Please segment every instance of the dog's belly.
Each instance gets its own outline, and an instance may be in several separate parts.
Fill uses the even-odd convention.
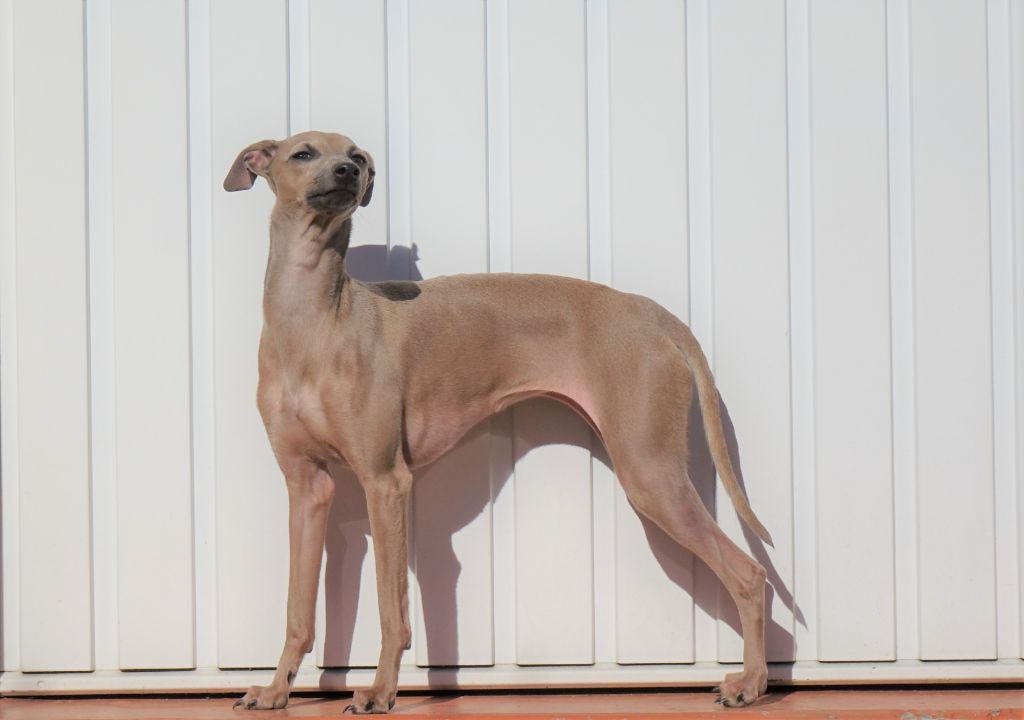
[[[591,394],[583,382],[561,380],[550,383],[550,389],[520,389],[504,394],[485,404],[471,403],[458,407],[449,406],[445,409],[444,403],[433,403],[419,411],[413,411],[407,416],[405,428],[410,467],[415,470],[431,464],[450,450],[474,427],[488,418],[520,402],[537,397],[548,397],[568,406],[584,419],[597,436],[603,441],[596,407]]]

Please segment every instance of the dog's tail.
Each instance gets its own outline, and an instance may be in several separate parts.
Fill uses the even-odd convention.
[[[705,355],[689,328],[679,322],[680,331],[675,332],[677,341],[686,361],[695,377],[707,443],[715,466],[737,512],[746,524],[762,541],[774,547],[772,539],[768,531],[755,515],[738,480],[729,456],[721,421],[718,392]]]

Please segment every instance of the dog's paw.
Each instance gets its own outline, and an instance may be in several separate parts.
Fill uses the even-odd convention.
[[[715,703],[729,707],[739,707],[752,704],[756,699],[764,694],[767,684],[767,668],[759,668],[755,670],[728,674],[720,687],[715,689],[719,696]]]
[[[254,686],[249,689],[244,696],[234,703],[233,708],[245,710],[261,710],[280,709],[286,707],[288,701],[289,689],[278,689],[271,685],[266,687]]]
[[[351,710],[354,714],[380,714],[389,712],[395,706],[396,694],[394,689],[385,689],[372,686],[369,688],[357,690],[354,694],[352,703],[345,710]]]

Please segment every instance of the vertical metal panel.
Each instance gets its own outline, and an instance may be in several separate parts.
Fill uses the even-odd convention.
[[[710,0],[691,0],[687,5],[686,30],[687,143],[689,266],[689,324],[712,366],[714,365],[713,276],[711,182],[711,135]],[[717,658],[717,597],[720,583],[708,566],[701,562],[695,562],[693,590],[694,610],[694,659],[699,662],[714,662]],[[714,477],[708,477],[695,485],[709,507],[713,507]]]
[[[620,663],[668,663],[693,661],[693,557],[653,523],[641,518],[630,504],[621,488],[617,486],[615,516],[616,556],[616,661]]]
[[[918,574],[916,405],[914,327],[913,227],[910,82],[910,31],[909,0],[891,0],[887,5],[887,28],[889,148],[890,282],[892,375],[893,475],[894,482],[893,503],[895,517],[899,519],[894,528],[895,551],[896,651],[897,659],[917,659],[919,645],[917,616]]]
[[[611,187],[612,277],[616,289],[646,294],[684,320],[688,316],[687,163],[685,5],[671,0],[644,0],[640,2],[611,1],[609,8]],[[693,558],[651,523],[641,521],[620,489],[616,490],[616,611],[617,661],[622,662],[685,662],[693,660]]]
[[[223,667],[274,666],[283,640],[288,558],[286,490],[255,405],[257,378],[256,354],[261,326],[262,286],[268,246],[267,229],[273,195],[261,179],[250,192],[224,193],[220,184],[237,154],[251,142],[287,135],[287,101],[286,6],[281,0],[218,0],[211,4],[211,143],[212,149],[215,408],[219,665]]]
[[[418,247],[419,268],[425,277],[487,270],[487,199],[484,7],[478,0],[442,0],[428,4],[414,2],[410,5],[409,32],[411,155],[411,188],[412,240]]]
[[[116,311],[118,534],[120,668],[188,668],[194,665],[189,374],[189,308],[185,4],[115,0],[111,16],[111,41],[113,145],[113,240]],[[140,177],[140,158],[153,159],[145,178]]]
[[[415,655],[409,658],[421,666],[488,665],[494,664],[490,488],[490,470],[491,450],[489,424],[485,423],[475,429],[454,449],[417,478],[414,493],[415,564],[417,588],[414,625],[419,638]]]
[[[792,659],[793,601],[783,602],[792,587],[788,241],[787,235],[785,22],[783,3],[727,0],[713,3],[710,7],[713,249],[714,257],[714,351],[716,375],[737,440],[751,506],[773,534],[775,550],[764,550],[756,539],[751,540],[776,587],[766,634],[770,661]],[[720,594],[719,617],[731,619],[720,626],[719,660],[736,661],[742,656],[735,607],[724,591]],[[719,521],[742,545],[746,545],[735,512],[719,508]]]
[[[520,272],[548,272],[584,278],[587,272],[587,183],[585,39],[584,2],[564,0],[558,2],[518,1],[509,5],[511,204],[513,270]],[[590,462],[590,431],[570,410],[537,400],[523,405],[514,412],[516,468],[516,571],[518,588],[558,588],[557,593],[521,592],[517,595],[517,661],[522,664],[585,663],[593,662],[593,631]]]
[[[510,183],[513,242],[513,270],[517,272],[541,272],[585,278],[587,270],[586,86],[584,4],[581,0],[518,0],[509,6],[511,175]]]
[[[813,251],[811,131],[811,67],[810,4],[807,0],[791,0],[786,3],[787,121],[789,159],[788,180],[790,266],[791,388],[793,473],[793,509],[794,581],[798,588],[817,588],[816,506],[814,380],[814,268]],[[794,642],[796,660],[816,659],[818,651],[818,614],[814,603],[803,603],[800,608],[803,620],[795,624]]]
[[[409,5],[410,170],[411,241],[416,249],[416,271],[426,277],[467,272],[482,272],[487,270],[487,168],[484,7],[478,0],[444,0],[427,4],[414,2]],[[415,564],[418,588],[415,625],[418,636],[416,663],[420,665],[485,665],[494,663],[490,501],[490,425],[486,423],[472,432],[460,445],[419,477],[414,488]]]
[[[609,76],[609,13],[608,0],[587,0],[586,6],[587,126],[588,166],[588,268],[590,280],[607,285],[612,283],[611,180],[610,176],[611,146]],[[593,439],[591,461],[591,521],[593,566],[594,660],[596,664],[615,662],[617,653],[616,592],[616,540],[615,519],[618,484],[609,459],[599,440]]]
[[[688,317],[687,196],[687,163],[685,5],[673,0],[614,0],[609,4],[611,169],[611,206],[614,287],[627,292],[639,292],[655,300],[684,320]]]
[[[112,153],[113,135],[111,83],[111,0],[95,0],[85,5],[85,50],[87,109],[87,178],[89,329],[91,498],[94,667],[100,670],[117,669],[120,662],[119,576],[117,457],[117,372],[115,326],[116,305],[115,298]]]
[[[382,279],[389,274],[388,245],[390,172],[387,124],[387,60],[385,3],[381,0],[346,0],[342,1],[311,0],[309,14],[310,125],[315,129],[345,134],[373,156],[378,174],[372,202],[355,216],[348,270],[365,279]],[[352,473],[345,473],[340,482],[329,522],[322,605],[317,648],[318,663],[325,666],[374,666],[379,656],[380,638],[374,559],[363,492]]]
[[[14,2],[13,22],[14,54],[15,221],[18,300],[18,374],[21,666],[22,670],[89,670],[93,668],[90,537],[89,430],[86,252],[86,198],[83,18],[82,5],[22,0]]]
[[[0,349],[0,425],[0,511],[0,546],[2,550],[0,561],[0,602],[2,606],[0,633],[0,671],[17,671],[20,667],[20,589],[18,583],[20,564],[18,541],[20,534],[18,499],[20,494],[17,458],[18,430],[17,416],[16,309],[16,279],[17,275],[15,231],[15,167],[11,159],[14,153],[14,97],[13,0],[0,0],[0,157],[7,160],[0,164],[0,217],[3,223],[0,233]]]
[[[824,660],[886,660],[895,658],[889,315],[889,294],[878,291],[889,286],[885,10],[883,1],[811,3],[811,108],[813,148],[814,375],[817,497],[818,657]]]
[[[210,83],[211,79],[210,16],[209,0],[188,0],[188,52],[189,218],[192,379],[192,422],[195,621],[195,659],[198,667],[215,667],[218,655],[216,545],[216,458],[214,442],[215,416],[213,406],[215,391],[213,279],[213,189],[219,182],[212,171]]]
[[[365,495],[354,474],[345,471],[338,478],[336,492],[329,517],[326,541],[326,552],[321,590],[322,601],[318,605],[316,652],[317,664],[323,667],[371,667],[377,664],[380,648],[380,631],[375,568]]]
[[[571,410],[547,400],[530,400],[517,407],[514,415],[516,468],[516,569],[518,594],[516,598],[517,660],[518,664],[588,664],[593,662],[593,630],[590,459],[588,453],[591,432]]]
[[[994,0],[988,4],[987,25],[988,116],[989,138],[991,237],[993,381],[993,454],[995,522],[997,658],[1020,657],[1020,625],[1021,579],[1018,573],[1019,566],[1016,522],[1019,487],[1016,451],[1019,430],[1016,416],[1017,382],[1015,370],[1020,361],[1016,355],[1014,316],[1019,311],[1014,302],[1013,173],[1013,145],[1011,20],[1009,2],[1005,0]]]
[[[983,4],[955,0],[911,3],[912,121],[916,372],[919,514],[919,600],[922,659],[990,658],[996,655],[993,540],[992,363],[986,92],[986,16]]]
[[[1014,292],[1016,409],[1015,416],[1017,433],[1015,465],[1016,469],[1018,559],[1019,625],[1020,656],[1024,659],[1024,591],[1020,588],[1024,581],[1024,442],[1020,440],[1024,425],[1024,249],[1024,157],[1024,66],[1024,2],[1014,0],[1010,6],[1009,28],[1010,32],[1010,110],[1013,123],[1011,131],[1012,157],[1011,199],[1012,203],[1012,244],[1014,248]]]
[[[410,191],[411,187],[410,86],[410,0],[385,0],[385,78],[387,147],[388,241],[389,251],[386,277],[393,279],[409,279],[412,267]]]
[[[310,0],[288,0],[288,88],[289,136],[314,129],[310,124],[311,102],[310,94],[311,88],[310,63],[310,14],[311,4]]]
[[[486,51],[488,210],[488,271],[507,272],[511,270],[512,247],[510,185],[510,67],[508,25],[509,0],[493,0],[486,5],[485,17]],[[515,486],[512,411],[507,410],[491,419],[491,464],[494,657],[495,663],[510,664],[516,662],[516,615],[517,579],[515,569]]]

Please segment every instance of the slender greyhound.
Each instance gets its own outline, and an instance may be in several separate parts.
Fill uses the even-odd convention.
[[[354,212],[371,201],[375,174],[372,156],[342,135],[308,131],[281,141],[263,140],[241,150],[223,184],[227,191],[245,190],[263,176],[277,197],[271,217],[259,358],[258,406],[288,490],[290,555],[286,641],[271,685],[251,688],[235,705],[247,709],[284,708],[302,656],[313,648],[316,592],[334,483],[327,466],[339,462],[350,465],[365,492],[375,553],[382,645],[374,683],[354,693],[354,713],[387,712],[395,703],[400,658],[411,641],[407,586],[406,512],[414,471],[435,461],[481,420],[528,397],[549,396],[566,403],[584,417],[605,444],[616,474],[633,506],[713,569],[738,606],[744,641],[744,670],[726,676],[716,701],[731,706],[750,704],[765,691],[764,612],[765,570],[727,537],[707,511],[687,474],[687,418],[695,384],[711,457],[738,514],[761,539],[770,544],[770,536],[751,509],[731,466],[721,425],[718,394],[704,354],[687,326],[653,301],[590,282],[544,275],[470,274],[412,282],[362,283],[347,276],[345,262]]]

